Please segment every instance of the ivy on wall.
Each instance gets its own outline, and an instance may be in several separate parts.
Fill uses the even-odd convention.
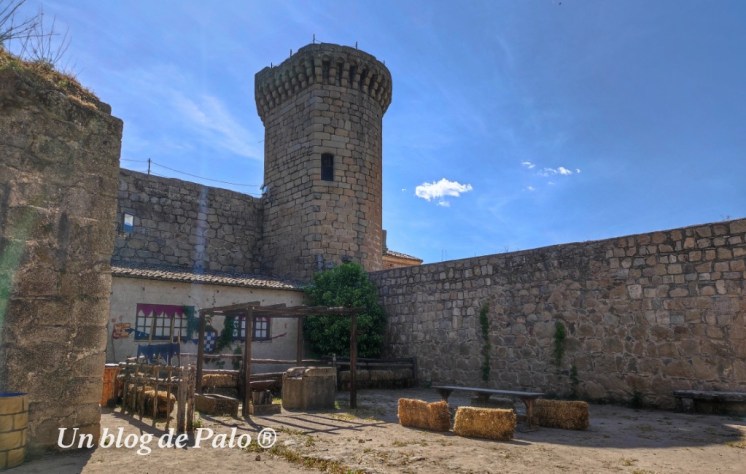
[[[566,329],[562,321],[555,321],[555,330],[553,338],[553,359],[554,363],[558,368],[561,367],[565,352],[566,333]]]
[[[482,356],[483,358],[481,368],[481,374],[482,380],[486,382],[489,380],[490,372],[490,358],[491,344],[489,338],[489,319],[488,314],[489,310],[489,306],[486,302],[481,308],[479,314],[479,322],[481,330],[481,335],[483,339],[482,352]]]

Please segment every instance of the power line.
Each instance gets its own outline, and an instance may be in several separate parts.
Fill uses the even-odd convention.
[[[147,173],[150,175],[166,178],[172,178],[172,177],[155,173],[151,171],[151,164],[171,171],[202,180],[235,186],[250,187],[261,187],[261,185],[253,184],[237,183],[214,179],[200,176],[163,165],[150,159],[146,160],[121,159],[121,161],[136,163],[148,163]],[[257,198],[257,195],[253,196]]]
[[[151,161],[152,164],[169,170],[178,173],[186,175],[192,177],[208,181],[215,182],[237,186],[254,187],[259,187],[262,185],[254,184],[249,184],[229,182],[215,179],[207,178],[182,171],[160,164],[154,161]]]

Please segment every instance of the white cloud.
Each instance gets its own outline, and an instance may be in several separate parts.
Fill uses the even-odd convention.
[[[539,170],[539,175],[546,177],[558,175],[567,176],[573,175],[581,172],[581,170],[576,168],[574,171],[563,166],[560,166],[556,168],[543,168],[540,172]]]
[[[523,161],[522,160],[521,165],[529,169],[531,169],[535,168],[536,165],[533,162],[529,161]]]
[[[434,199],[438,200],[437,204],[442,207],[448,207],[451,205],[444,197],[458,197],[462,194],[474,190],[470,184],[462,184],[456,181],[451,181],[443,178],[439,181],[430,183],[426,182],[416,187],[415,192],[417,197],[430,201]]]
[[[535,191],[536,188],[533,186],[530,185],[526,187],[526,190],[531,192]]]

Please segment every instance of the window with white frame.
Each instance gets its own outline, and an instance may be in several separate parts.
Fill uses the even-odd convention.
[[[191,306],[173,305],[151,304],[139,303],[136,308],[135,340],[187,340],[188,324],[189,317],[194,315],[194,308]]]

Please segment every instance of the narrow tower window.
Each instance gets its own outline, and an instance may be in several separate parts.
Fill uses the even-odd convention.
[[[334,181],[334,155],[326,153],[321,155],[321,179],[327,181]]]

